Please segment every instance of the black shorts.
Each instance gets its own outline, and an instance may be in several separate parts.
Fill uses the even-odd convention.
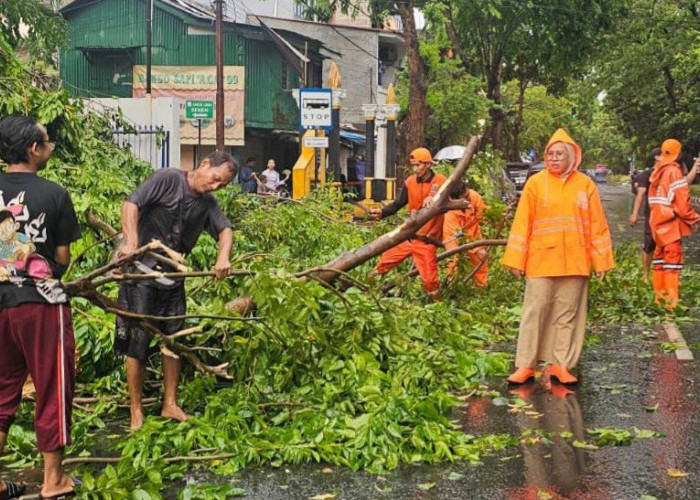
[[[642,248],[645,253],[653,253],[656,247],[656,245],[652,235],[649,223],[649,217],[646,217],[644,221],[644,231],[643,246]]]
[[[120,308],[131,312],[153,316],[181,316],[185,314],[186,301],[184,283],[180,283],[172,288],[160,288],[142,283],[135,284],[124,284],[120,287],[118,301]],[[152,346],[149,335],[133,321],[125,317],[117,316],[114,348],[117,355],[125,355],[144,362],[158,350],[156,345]],[[151,322],[166,335],[176,333],[184,328],[184,319]]]

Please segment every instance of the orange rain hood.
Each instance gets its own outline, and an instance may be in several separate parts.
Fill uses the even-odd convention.
[[[563,175],[567,175],[578,168],[582,160],[582,154],[581,149],[563,128],[559,128],[551,137],[545,149],[545,165],[548,171],[556,175],[560,175],[553,173],[546,155],[550,147],[555,143],[562,142],[571,146],[574,152],[574,156],[573,163],[569,165],[566,171]]]

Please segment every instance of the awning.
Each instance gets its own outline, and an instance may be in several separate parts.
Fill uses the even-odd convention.
[[[300,76],[303,72],[303,63],[310,63],[309,59],[297,50],[286,40],[277,33],[271,28],[258,18],[258,21],[266,36],[275,44],[286,61]]]
[[[366,137],[360,134],[349,132],[341,130],[340,133],[340,138],[345,139],[358,144],[364,145],[366,141]]]

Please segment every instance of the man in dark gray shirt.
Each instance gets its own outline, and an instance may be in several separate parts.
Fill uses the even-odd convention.
[[[228,185],[235,175],[238,165],[228,153],[216,152],[204,158],[196,170],[187,172],[176,169],[164,169],[156,172],[139,186],[122,205],[121,218],[124,240],[118,256],[128,256],[141,246],[156,238],[179,253],[188,254],[192,249],[205,229],[218,241],[218,257],[213,269],[217,278],[225,278],[230,272],[230,254],[232,246],[232,234],[231,225],[211,193]],[[131,403],[131,429],[136,430],[142,426],[144,416],[141,398],[145,374],[145,364],[152,351],[148,334],[127,318],[118,316],[115,340],[115,352],[127,356],[126,363],[127,382]],[[146,281],[125,283],[120,287],[119,302],[121,307],[130,311],[151,316],[184,316],[186,302],[184,283],[181,279],[169,284]],[[177,405],[177,390],[181,365],[180,360],[163,354],[164,400],[161,415],[180,422],[190,417]],[[171,334],[184,329],[184,319],[152,322],[165,334]],[[139,258],[141,263],[155,270],[172,271],[151,257]]]

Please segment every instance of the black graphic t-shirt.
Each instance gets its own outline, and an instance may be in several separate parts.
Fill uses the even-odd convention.
[[[81,234],[72,202],[68,193],[63,187],[30,173],[5,173],[0,176],[0,309],[17,306],[23,303],[65,303],[68,299],[59,282],[65,268],[55,261],[56,247],[67,245],[80,238]]]

